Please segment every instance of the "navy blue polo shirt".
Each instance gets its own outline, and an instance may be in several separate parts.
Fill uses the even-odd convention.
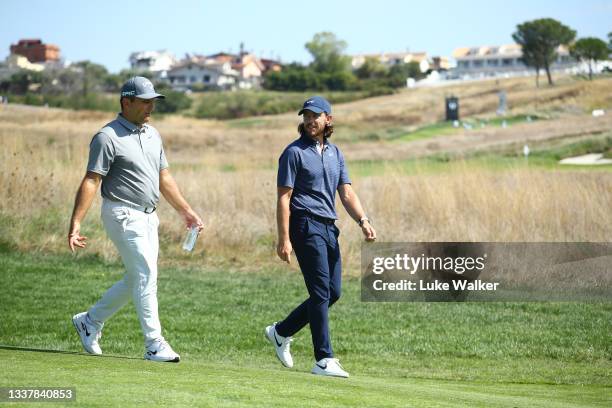
[[[351,184],[343,156],[338,147],[326,141],[324,145],[322,155],[317,149],[317,142],[306,135],[304,135],[286,147],[280,157],[277,181],[277,187],[288,187],[293,189],[290,204],[290,211],[303,211],[326,218],[337,219],[335,207],[335,197],[338,187],[343,184]]]

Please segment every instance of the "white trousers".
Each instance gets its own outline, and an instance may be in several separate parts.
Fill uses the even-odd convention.
[[[102,207],[101,217],[108,236],[117,248],[126,269],[123,279],[114,284],[88,312],[93,323],[101,330],[104,323],[131,299],[134,303],[144,336],[146,347],[156,340],[163,340],[158,312],[157,291],[157,262],[159,245],[158,240],[158,232],[159,220],[156,212],[148,214],[120,203],[104,199]]]

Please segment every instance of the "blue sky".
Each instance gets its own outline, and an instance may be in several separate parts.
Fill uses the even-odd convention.
[[[449,55],[458,46],[497,45],[512,42],[511,35],[518,23],[537,18],[552,17],[577,30],[578,37],[593,36],[605,39],[612,28],[612,0],[511,0],[395,1],[391,0],[361,1],[330,0],[323,2],[302,3],[276,0],[242,1],[198,1],[194,0],[156,1],[81,1],[3,0],[0,4],[0,59],[8,56],[10,44],[22,38],[39,38],[59,46],[63,57],[69,61],[90,60],[104,65],[115,72],[128,66],[128,56],[132,51],[167,49],[180,58],[186,53],[210,54],[220,51],[238,51],[240,42],[244,41],[246,49],[268,58],[280,57],[283,62],[298,61],[306,63],[311,59],[303,45],[317,32],[331,31],[348,43],[347,53],[373,53],[385,51],[425,51],[432,55]]]

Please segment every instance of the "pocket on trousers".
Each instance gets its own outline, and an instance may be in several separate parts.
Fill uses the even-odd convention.
[[[309,219],[306,217],[300,217],[296,218],[290,218],[290,239],[292,242],[296,241],[300,241],[304,239],[304,237],[308,234],[309,228]]]
[[[122,222],[128,218],[129,214],[127,210],[127,209],[119,207],[111,209],[111,214],[114,220],[121,223]]]
[[[129,213],[128,209],[121,207],[112,208],[107,212],[106,217],[108,221],[119,225],[124,232],[128,222],[129,217]]]

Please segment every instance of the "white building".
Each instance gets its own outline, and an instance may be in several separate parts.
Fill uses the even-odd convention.
[[[456,67],[453,71],[453,76],[464,79],[473,78],[504,76],[529,75],[533,74],[534,68],[528,67],[521,61],[522,55],[522,50],[520,44],[508,44],[510,45],[494,46],[462,47],[454,50],[453,56],[456,60]],[[557,58],[551,67],[551,70],[555,71],[576,72],[578,65],[575,60],[571,57],[567,48],[561,45],[557,50]]]
[[[264,64],[262,60],[253,54],[242,51],[236,55],[223,52],[207,56],[201,58],[208,63],[220,63],[229,62],[232,69],[239,73],[239,79],[237,85],[238,88],[243,89],[248,89],[259,88],[261,85],[261,81],[264,74],[269,68]],[[276,70],[280,68],[280,66],[277,67],[269,67]]]
[[[10,54],[6,59],[4,63],[0,64],[0,80],[4,80],[10,78],[14,74],[22,70],[27,70],[36,72],[40,72],[46,69],[45,64],[41,63],[31,63],[25,56],[14,54]]]
[[[236,70],[232,69],[230,62],[190,61],[186,61],[175,66],[167,72],[166,79],[174,89],[182,91],[191,90],[195,87],[207,87],[219,89],[235,89],[238,85],[240,74]]]
[[[413,62],[418,62],[420,71],[424,73],[431,69],[433,70],[448,69],[449,67],[447,58],[443,57],[437,57],[429,58],[426,52],[418,52],[414,53],[408,52],[382,52],[384,53],[372,54],[360,54],[352,56],[351,64],[353,70],[355,70],[362,66],[367,58],[376,58],[385,66],[390,67],[394,65],[405,64]]]
[[[163,50],[161,51],[147,51],[135,52],[130,55],[129,60],[132,70],[145,70],[153,73],[160,78],[165,78],[167,71],[171,69],[173,65],[175,65],[177,61],[173,54]]]

